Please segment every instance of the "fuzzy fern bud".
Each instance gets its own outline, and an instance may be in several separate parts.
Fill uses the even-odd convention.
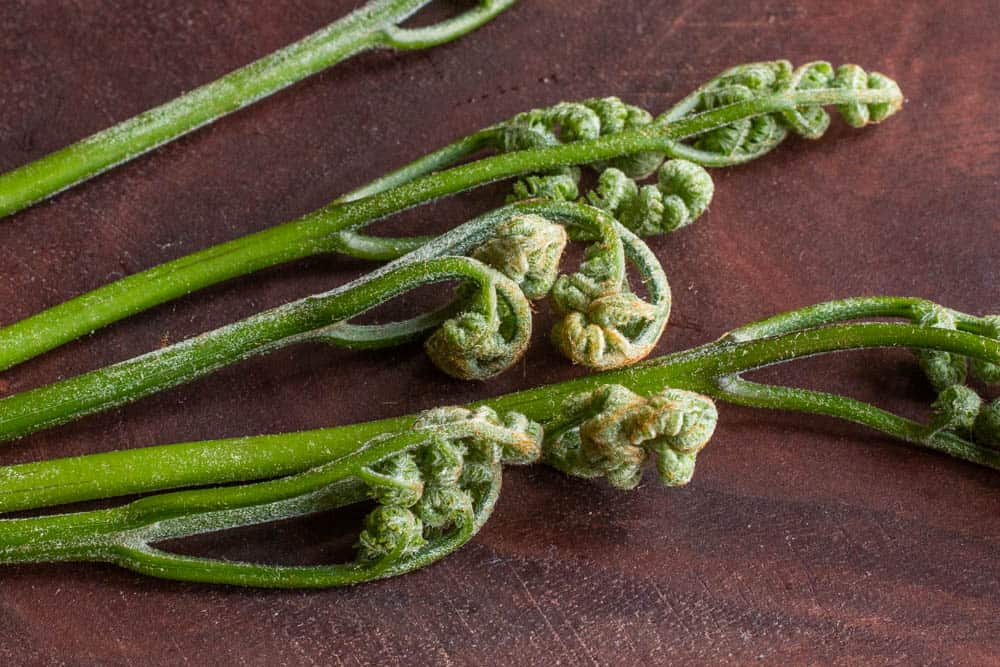
[[[531,175],[516,181],[513,187],[512,192],[505,200],[510,203],[527,199],[541,198],[556,201],[574,201],[579,195],[579,187],[580,173],[578,168],[567,167],[548,174]]]
[[[380,483],[371,485],[370,494],[377,502],[383,505],[397,505],[403,507],[408,507],[413,505],[420,499],[424,486],[420,471],[413,457],[408,452],[391,457],[376,466],[371,470],[381,478]]]
[[[661,482],[667,486],[679,486],[687,484],[692,479],[697,453],[706,446],[714,432],[718,419],[718,414],[714,402],[704,396],[691,392],[674,389],[668,389],[650,398],[636,416],[631,432],[632,439],[657,454],[657,468]]]
[[[649,354],[649,348],[637,348],[632,342],[630,335],[635,336],[638,331],[656,316],[655,307],[631,293],[617,293],[594,299],[588,303],[585,310],[567,312],[565,317],[554,325],[552,332],[552,340],[562,353],[574,362],[593,368],[619,368]]]
[[[494,237],[474,250],[470,256],[497,270],[518,284],[525,296],[530,299],[542,298],[550,291],[557,277],[561,258],[567,242],[567,235],[563,226],[536,215],[522,215],[514,217],[497,227]]]
[[[529,303],[517,284],[495,270],[483,267],[492,273],[490,278],[495,295],[494,299],[485,299],[478,291],[469,310],[444,322],[426,341],[425,350],[436,366],[449,375],[461,379],[487,379],[509,368],[523,355],[529,343],[531,330],[531,312]]]
[[[578,102],[563,102],[550,107],[537,109],[519,114],[500,126],[498,149],[505,152],[544,147],[616,134],[648,125],[653,121],[653,116],[641,108],[626,104],[616,97],[609,97]],[[578,185],[581,177],[580,170],[574,167],[563,167],[517,180],[508,201],[514,201],[538,197],[561,201],[571,201],[578,196]],[[593,163],[593,168],[599,171],[609,167],[617,168],[632,178],[645,178],[659,167],[665,156],[661,153],[645,151]]]
[[[653,122],[653,116],[647,111],[633,105],[626,104],[616,97],[609,97],[599,99],[589,100],[584,103],[596,113],[601,121],[601,135],[610,135],[647,126]],[[665,155],[657,152],[639,152],[610,160],[596,162],[591,165],[598,172],[608,168],[618,169],[630,178],[641,179],[651,175],[663,162]]]
[[[813,99],[792,109],[741,119],[698,135],[690,144],[678,143],[670,151],[673,156],[685,158],[706,166],[723,166],[737,164],[760,157],[782,142],[790,130],[806,138],[815,139],[823,135],[830,123],[829,114],[821,107],[826,99],[849,98],[836,106],[846,122],[855,127],[881,122],[896,112],[902,105],[903,97],[898,85],[891,79],[879,73],[867,73],[856,65],[843,65],[835,70],[828,62],[811,62],[794,69],[787,60],[751,63],[730,68],[684,99],[657,121],[674,122],[691,115],[730,105],[776,95],[803,98]]]
[[[422,523],[425,533],[433,533],[441,530],[452,524],[460,517],[472,512],[473,503],[471,495],[466,491],[456,485],[447,486],[431,486],[413,509]]]
[[[423,527],[419,518],[410,510],[392,505],[380,505],[367,516],[364,529],[359,536],[357,545],[358,559],[362,561],[377,561],[388,557],[393,559],[412,555],[427,543],[423,536]]]
[[[878,123],[892,115],[901,107],[903,99],[898,86],[893,80],[879,73],[868,74],[861,66],[850,64],[840,65],[836,70],[827,62],[818,61],[801,66],[792,72],[783,88],[792,91],[804,91],[822,89],[835,89],[851,91],[858,95],[855,101],[838,105],[837,108],[846,122],[853,127],[863,127],[870,123]],[[818,105],[808,105],[786,112],[783,116],[787,124],[801,136],[812,139],[819,138],[830,124],[829,114]],[[863,99],[866,93],[873,90],[881,92],[886,101],[870,102]]]
[[[690,224],[706,210],[714,193],[714,184],[708,172],[702,167],[689,161],[677,159],[665,162],[659,169],[657,186],[648,185],[641,188],[621,171],[614,169],[605,170],[600,176],[596,189],[588,194],[589,202],[596,207],[607,211],[621,221],[623,225],[640,236],[646,236],[675,231]]]
[[[647,400],[619,385],[606,385],[596,390],[572,396],[564,402],[561,412],[566,421],[578,421],[579,427],[564,432],[546,444],[545,457],[547,463],[571,475],[589,478],[604,476],[614,486],[625,489],[634,488],[641,481],[642,465],[651,453],[656,455],[658,472],[663,483],[669,486],[683,485],[691,480],[697,453],[706,445],[715,428],[717,413],[713,402],[706,397],[688,391],[669,389]]]
[[[492,409],[482,406],[472,410],[461,407],[443,407],[423,412],[413,427],[418,429],[433,428],[441,433],[440,437],[448,440],[453,447],[459,448],[465,458],[466,465],[472,460],[492,465],[502,462],[515,463],[525,463],[537,460],[541,453],[542,427],[518,412],[509,412],[502,418]],[[463,435],[455,436],[458,431],[464,431]]]
[[[961,434],[971,433],[976,422],[982,405],[982,399],[975,391],[968,387],[956,384],[942,390],[931,407],[932,411],[931,427],[935,432],[945,430]]]
[[[970,363],[970,369],[974,377],[985,383],[990,384],[1000,383],[1000,365],[991,363],[978,359],[972,359]],[[984,335],[995,340],[1000,340],[1000,315],[992,315],[981,318],[986,328]]]
[[[919,350],[916,354],[921,367],[931,383],[938,391],[942,391],[954,385],[959,385],[965,383],[967,372],[967,362],[965,357],[944,352]],[[955,330],[956,326],[955,318],[948,310],[936,304],[926,303],[916,308],[915,323],[921,326]]]
[[[671,160],[663,164],[658,173],[658,185],[664,205],[663,224],[659,227],[663,231],[674,231],[688,225],[699,217],[707,210],[714,194],[714,184],[712,178],[703,167],[685,160]],[[643,230],[636,233],[643,234]]]
[[[424,478],[430,484],[447,486],[456,484],[462,474],[465,450],[461,444],[440,436],[435,436],[427,446],[420,453],[420,468]]]

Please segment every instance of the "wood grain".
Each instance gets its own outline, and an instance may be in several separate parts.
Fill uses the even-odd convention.
[[[612,94],[659,111],[729,64],[777,57],[855,62],[897,78],[909,100],[903,112],[883,126],[856,132],[837,121],[822,142],[792,141],[758,163],[718,173],[712,210],[695,226],[652,243],[675,287],[675,314],[658,353],[703,342],[749,319],[822,300],[862,294],[918,295],[974,312],[1000,312],[1000,241],[997,9],[992,2],[676,2],[527,0],[471,38],[423,54],[367,54],[41,206],[0,222],[0,322],[11,322],[112,279],[205,246],[282,222],[451,139],[522,110],[566,99]],[[415,575],[354,589],[322,592],[263,592],[161,582],[100,565],[35,566],[0,571],[0,663],[13,665],[666,664],[1000,664],[1000,476],[889,442],[861,429],[822,419],[722,407],[721,426],[690,487],[666,492],[651,482],[628,494],[540,469],[511,470],[495,516],[474,543],[447,560]],[[358,3],[346,1],[10,0],[0,4],[0,169],[7,170],[189,89],[324,25]],[[543,340],[552,317],[541,309],[536,342],[524,365],[488,385],[443,379],[413,345],[384,355],[303,346],[250,362],[121,410],[26,439],[0,452],[0,464],[184,440],[299,429],[383,417],[481,397],[576,375]],[[2,375],[0,396],[127,357],[349,279],[365,269],[363,262],[323,258],[265,271],[154,310]],[[851,393],[917,415],[932,396],[906,353],[871,353],[807,362],[776,373],[789,381]],[[351,517],[325,517],[187,542],[184,549],[286,562],[319,562],[342,554]],[[500,202],[502,189],[494,186],[399,217],[386,229],[441,229]]]

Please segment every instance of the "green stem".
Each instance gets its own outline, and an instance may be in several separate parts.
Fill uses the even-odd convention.
[[[890,318],[914,319],[920,306],[934,306],[932,302],[921,298],[905,297],[874,296],[852,298],[821,303],[752,322],[728,333],[725,338],[731,341],[741,341],[784,334],[812,327],[856,319],[885,317]],[[987,331],[981,318],[950,310],[959,329],[985,336]]]
[[[400,168],[382,176],[338,198],[336,202],[344,202],[360,200],[394,188],[429,174],[452,166],[467,157],[487,148],[493,148],[497,146],[499,131],[497,127],[490,127],[466,136],[453,143],[426,155]]]
[[[0,468],[0,511],[9,511],[189,486],[227,483],[295,474],[340,456],[380,433],[406,431],[413,423],[413,415],[316,431],[172,445],[83,456]],[[519,412],[541,423],[554,419],[566,397],[607,384],[621,384],[641,395],[651,395],[669,387],[692,390],[737,403],[752,404],[748,395],[741,395],[718,382],[721,377],[813,355],[864,348],[895,347],[939,350],[995,363],[1000,362],[1000,341],[965,332],[900,324],[869,323],[831,326],[756,340],[733,342],[725,340],[654,359],[629,368],[599,373],[557,384],[527,390],[479,402],[502,413]],[[860,423],[885,433],[991,467],[1000,467],[997,458],[939,437],[924,440],[903,420],[883,416],[844,397],[824,398],[828,406],[805,395],[782,395],[778,391],[760,406],[827,414]]]
[[[337,289],[293,302],[163,349],[50,385],[11,396],[0,401],[0,440],[9,440],[86,415],[112,408],[184,383],[255,355],[270,352],[298,341],[302,335],[341,325],[346,320],[406,291],[433,282],[460,279],[476,282],[484,289],[490,289],[490,276],[483,265],[463,257],[442,257],[423,261],[414,261]]]
[[[723,107],[669,123],[660,123],[595,139],[497,155],[441,171],[424,172],[452,158],[466,155],[486,139],[482,137],[438,152],[432,160],[400,170],[372,187],[373,195],[354,201],[336,201],[296,220],[188,255],[107,285],[0,329],[0,371],[8,368],[121,319],[208,286],[275,265],[322,253],[345,251],[352,239],[343,235],[403,210],[494,181],[569,165],[583,164],[643,152],[666,152],[674,142],[745,118],[794,108],[806,104],[840,104],[859,101],[886,101],[875,92],[831,90],[777,93]],[[368,250],[366,256],[380,258],[392,255],[392,249],[382,246]]]
[[[87,500],[148,492],[154,489],[172,489],[205,485],[207,478],[218,484],[273,478],[301,472],[348,454],[361,442],[367,441],[382,432],[382,425],[357,424],[332,429],[323,429],[300,433],[291,438],[283,434],[159,446],[143,449],[147,456],[129,461],[123,460],[124,450],[0,468],[0,510],[7,511],[66,504]],[[397,421],[401,428],[412,426],[412,419]],[[215,456],[224,449],[227,457]]]
[[[478,28],[512,5],[517,0],[491,0],[478,3],[477,7],[444,22],[418,29],[403,29],[398,25],[432,0],[375,0],[312,35],[159,106],[47,156],[0,176],[0,217],[9,215],[169,142],[363,51],[375,48],[418,49],[427,48],[453,40]]]
[[[789,410],[838,418],[867,426],[875,430],[918,446],[943,453],[979,465],[1000,471],[1000,450],[983,447],[967,441],[949,432],[936,430],[918,422],[904,418],[861,401],[838,395],[810,390],[756,383],[734,376],[719,379],[717,389],[710,392],[713,397],[735,404],[761,408]]]

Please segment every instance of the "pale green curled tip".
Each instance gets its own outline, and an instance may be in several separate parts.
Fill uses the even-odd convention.
[[[778,87],[799,91],[817,90],[827,88],[834,80],[834,70],[830,63],[823,61],[817,61],[805,64],[788,73],[777,82]],[[796,108],[786,112],[782,115],[785,122],[794,132],[806,139],[819,139],[830,126],[830,115],[819,105],[811,105]],[[849,109],[853,109],[855,105],[843,105]]]
[[[0,176],[0,217],[9,215],[89,179],[268,96],[361,52],[375,48],[424,49],[448,42],[477,29],[514,4],[517,0],[485,0],[451,18],[421,28],[404,28],[399,25],[433,0],[373,0],[339,20],[299,41],[165,103],[60,150]]]
[[[688,484],[692,476],[697,453],[706,445],[715,429],[717,412],[711,399],[693,392],[669,388],[647,399],[620,385],[604,385],[595,390],[570,396],[560,408],[559,429],[545,443],[544,462],[568,474],[585,478],[606,477],[613,486],[624,489],[634,489],[641,481],[643,464],[654,452],[657,456],[657,469],[661,480],[667,487]]]
[[[663,199],[664,211],[662,230],[669,232],[675,231],[690,224],[706,211],[714,195],[714,182],[706,170],[701,166],[685,160],[671,160],[664,163],[658,173],[658,186]]]
[[[845,64],[837,68],[833,82],[833,87],[863,92],[872,89],[895,92],[895,99],[890,102],[874,104],[866,104],[860,101],[837,106],[838,110],[847,123],[853,127],[859,128],[871,123],[878,123],[896,112],[902,104],[902,94],[895,82],[882,74],[876,73],[869,74],[860,66],[852,64]]]
[[[565,143],[598,138],[602,132],[601,119],[584,103],[563,102],[550,107],[536,109],[521,113],[498,125],[498,151],[512,152],[560,145]],[[570,201],[578,197],[578,186],[581,174],[577,166],[567,165],[524,177],[516,181],[508,201],[540,197],[558,201]]]
[[[766,113],[724,124],[698,135],[690,143],[676,142],[671,146],[670,155],[708,166],[722,166],[741,163],[762,156],[781,143],[787,135],[786,125],[781,120],[781,114]],[[790,65],[786,60],[745,64],[730,68],[702,86],[660,117],[660,122],[675,122],[683,118],[718,109],[741,102],[748,102],[761,97],[775,94],[779,82],[787,78],[790,72]]]
[[[988,384],[995,384],[1000,383],[1000,364],[991,363],[976,359],[972,359],[969,365],[972,375],[981,381]],[[981,334],[996,340],[1000,340],[1000,315],[989,315],[981,318],[981,322],[983,330]]]
[[[356,476],[368,486],[368,494],[380,505],[369,514],[357,543],[358,560],[363,562],[394,563],[418,556],[422,550],[443,536],[455,525],[483,523],[474,519],[481,497],[498,483],[499,465],[505,462],[532,462],[540,456],[543,434],[539,425],[516,413],[510,413],[503,418],[490,408],[443,407],[423,412],[413,421],[412,432],[423,435],[420,445],[386,457],[373,465],[361,468]],[[392,439],[393,434],[384,434],[365,443],[364,448],[375,449]]]
[[[971,435],[982,406],[982,399],[975,391],[964,385],[956,384],[942,390],[931,406],[932,414],[930,428],[936,431],[948,430],[963,435]]]
[[[569,396],[560,407],[560,417],[576,427],[557,432],[554,438],[545,440],[543,455],[546,463],[570,475],[586,478],[606,477],[610,484],[618,488],[629,489],[635,488],[641,479],[642,465],[648,456],[641,447],[632,443],[627,434],[631,415],[645,403],[642,398],[621,385],[604,385],[595,390]]]
[[[623,225],[640,236],[647,236],[672,232],[689,225],[706,211],[714,194],[714,184],[712,178],[703,167],[687,160],[675,159],[666,162],[659,168],[657,185],[640,186],[622,171],[612,168],[607,169],[600,175],[596,189],[588,193],[588,201],[596,207],[606,210],[620,220]]]
[[[587,99],[581,102],[562,102],[550,107],[540,108],[519,114],[497,126],[498,149],[505,152],[526,150],[600,138],[644,128],[652,123],[653,116],[639,107],[626,104],[616,97]],[[522,178],[515,182],[508,202],[540,197],[561,201],[569,201],[578,198],[581,172],[577,166],[566,166]],[[599,172],[607,168],[617,168],[631,178],[644,178],[656,171],[665,158],[664,153],[653,151],[640,151],[607,160],[594,161],[589,166]]]
[[[444,426],[462,427],[464,433],[461,438],[449,437],[449,441],[458,448],[445,457],[434,456],[425,458],[428,472],[436,479],[453,479],[455,470],[452,457],[455,451],[466,451],[477,448],[484,451],[489,450],[489,460],[531,463],[540,456],[542,432],[540,426],[518,413],[509,413],[501,417],[496,410],[486,406],[471,408],[460,406],[446,406],[423,411],[415,422],[414,428],[434,428]],[[496,433],[503,433],[503,437],[498,437]]]
[[[375,509],[367,516],[364,529],[359,536],[357,546],[359,561],[379,561],[387,558],[395,560],[411,556],[420,550],[426,543],[422,522],[409,510],[399,506],[385,505]]]
[[[425,534],[431,538],[441,535],[453,523],[462,516],[471,513],[473,508],[471,495],[456,485],[430,485],[421,498],[414,509],[421,526],[421,540]]]
[[[490,284],[459,290],[465,294],[471,293],[468,310],[446,321],[425,341],[425,351],[440,370],[458,379],[485,380],[509,368],[518,361],[527,349],[532,331],[532,317],[530,304],[518,285],[498,271],[483,265],[483,269],[491,274]]]
[[[485,407],[471,409],[460,407],[446,407],[425,411],[414,423],[414,429],[431,429],[445,427],[463,427],[465,431],[461,438],[446,434],[433,439],[423,452],[420,461],[425,483],[424,492],[413,509],[424,527],[424,535],[429,538],[437,536],[458,518],[469,512],[475,501],[470,492],[481,492],[491,486],[492,471],[502,463],[532,463],[540,457],[543,435],[542,426],[513,411],[501,417],[492,409]]]
[[[421,482],[425,479],[437,486],[450,486],[458,483],[463,471],[465,448],[446,438],[437,437],[432,439],[430,443],[422,452],[419,468],[423,475]]]
[[[667,486],[681,486],[689,483],[693,476],[697,455],[708,443],[714,433],[718,420],[718,413],[714,402],[707,397],[693,392],[676,389],[667,389],[650,398],[636,416],[632,432],[633,442],[640,443],[649,451],[657,454],[657,469],[661,482]]]
[[[968,361],[963,356],[933,351],[917,351],[916,355],[925,374],[936,390],[943,391],[955,385],[961,385],[966,381]],[[925,302],[914,307],[914,322],[921,326],[952,330],[957,329],[957,322],[952,312],[942,306],[929,302]]]
[[[527,464],[536,462],[540,459],[542,452],[542,445],[544,438],[544,430],[540,423],[532,420],[522,413],[514,411],[507,411],[501,421],[502,425],[509,432],[518,436],[507,441],[499,443],[501,456],[504,463],[511,464]],[[480,406],[473,412],[477,414],[497,415],[493,409],[486,406]]]
[[[565,228],[538,215],[518,215],[497,227],[493,238],[473,250],[470,256],[499,271],[516,283],[528,299],[540,299],[549,293],[558,275],[559,263],[568,240]]]
[[[862,67],[854,64],[844,64],[834,70],[829,63],[818,61],[801,66],[792,72],[786,85],[788,90],[804,91],[838,90],[851,92],[858,96],[856,100],[835,106],[848,125],[860,128],[872,123],[879,123],[894,114],[902,107],[903,99],[902,93],[895,81],[879,73],[868,74]],[[787,113],[785,117],[791,127],[805,138],[815,139],[821,137],[829,125],[829,116],[820,105],[798,107],[795,111]],[[878,99],[870,99],[873,92]]]
[[[609,135],[647,127],[653,122],[652,114],[637,106],[625,103],[617,97],[612,96],[584,102],[601,118],[603,134]],[[665,153],[656,151],[641,151],[608,160],[599,161],[589,164],[597,173],[607,169],[617,169],[632,179],[643,179],[654,173],[666,157]]]
[[[527,199],[542,198],[557,201],[574,201],[579,195],[579,182],[581,177],[580,170],[575,167],[567,167],[554,173],[545,175],[531,175],[516,181],[513,186],[511,194],[506,198],[507,204]]]
[[[783,97],[791,103],[790,108],[740,119],[699,135],[690,143],[674,142],[668,151],[671,156],[688,159],[706,166],[723,166],[742,163],[767,153],[783,141],[789,130],[807,139],[819,139],[829,127],[830,117],[822,105],[833,103],[849,125],[859,127],[883,121],[901,108],[904,98],[896,82],[881,73],[867,73],[858,65],[848,64],[835,68],[826,61],[809,62],[795,69],[787,60],[775,60],[731,67],[701,87],[659,118],[656,122],[674,122],[706,112],[756,101],[775,96]]]
[[[868,115],[867,122],[872,123],[880,123],[901,109],[904,101],[904,97],[900,88],[896,81],[878,72],[871,72],[868,77],[868,91],[887,91],[889,99],[884,102],[872,102],[867,104]]]
[[[420,498],[423,491],[423,482],[420,470],[412,455],[407,452],[390,458],[374,466],[363,471],[363,476],[370,484],[370,492],[373,499],[377,502],[384,505],[397,505],[401,507],[409,507],[415,504]]]
[[[562,317],[554,326],[551,335],[553,341],[566,357],[575,363],[602,370],[622,367],[636,362],[649,354],[664,331],[671,306],[671,294],[665,275],[656,257],[640,239],[613,219],[598,220],[597,240],[588,246],[578,272],[558,276],[552,291],[553,304]],[[648,301],[634,294],[629,283],[626,262],[633,263],[649,293]]]

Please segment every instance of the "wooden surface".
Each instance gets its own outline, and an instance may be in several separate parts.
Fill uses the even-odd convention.
[[[704,220],[673,236],[651,240],[676,290],[674,315],[658,353],[704,342],[749,319],[827,299],[866,294],[917,295],[972,312],[999,312],[997,6],[990,2],[676,2],[527,0],[473,37],[423,54],[366,54],[199,133],[0,224],[0,322],[11,322],[100,284],[188,252],[290,219],[449,140],[525,109],[570,99],[614,94],[658,112],[728,65],[768,58],[854,62],[897,78],[909,100],[903,112],[883,126],[856,132],[838,120],[818,144],[792,139],[773,154],[746,167],[716,172],[717,198]],[[651,481],[629,494],[536,468],[509,470],[495,516],[471,545],[439,564],[409,576],[346,591],[269,592],[161,582],[102,565],[32,566],[0,570],[0,663],[8,665],[613,664],[1000,664],[1000,476],[830,420],[721,407],[721,425],[690,487],[667,492]],[[315,30],[360,3],[347,1],[9,0],[0,4],[0,170],[14,167],[166,99]],[[489,384],[464,384],[442,378],[414,345],[385,354],[298,347],[227,370],[187,387],[3,448],[0,464],[177,441],[301,429],[401,414],[577,375],[544,340],[553,317],[542,307],[527,362]],[[1,396],[127,357],[347,280],[368,267],[362,262],[325,257],[263,272],[161,307],[0,376]],[[920,416],[932,395],[907,353],[878,352],[807,362],[768,375],[811,386],[835,389]],[[181,548],[230,557],[313,564],[344,555],[346,520],[323,518],[199,539]],[[502,201],[503,187],[491,187],[399,217],[386,230],[444,229]]]

